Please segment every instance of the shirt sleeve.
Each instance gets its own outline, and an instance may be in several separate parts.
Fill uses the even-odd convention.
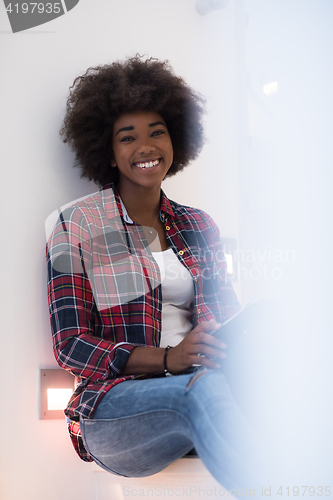
[[[79,208],[71,208],[61,213],[46,246],[48,273],[48,296],[54,353],[57,361],[60,366],[70,371],[76,376],[93,380],[103,380],[119,376],[125,365],[131,351],[137,345],[126,342],[110,342],[94,334],[94,323],[96,312],[96,306],[87,271],[91,261],[91,240],[87,223],[84,215]]]

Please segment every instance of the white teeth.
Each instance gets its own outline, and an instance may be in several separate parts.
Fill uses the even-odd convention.
[[[158,158],[157,160],[143,163],[135,163],[135,167],[136,166],[140,168],[152,168],[152,167],[157,165],[158,164],[160,160]]]

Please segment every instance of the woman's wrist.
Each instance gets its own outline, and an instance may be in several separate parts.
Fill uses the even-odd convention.
[[[154,347],[146,346],[148,347],[140,347],[138,346],[133,349],[128,358],[126,365],[122,372],[122,375],[148,374],[155,373],[164,373],[164,358],[165,350],[164,348]]]
[[[174,375],[168,370],[167,363],[167,357],[169,349],[170,349],[173,347],[169,345],[165,348],[163,360],[163,367],[165,376],[170,375]]]

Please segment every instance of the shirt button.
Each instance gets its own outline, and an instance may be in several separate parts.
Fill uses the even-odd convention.
[[[170,230],[170,226],[166,226],[166,230]]]
[[[198,313],[199,315],[201,313],[201,309],[199,307],[197,311]]]
[[[182,250],[177,253],[182,256],[184,253],[184,251]]]

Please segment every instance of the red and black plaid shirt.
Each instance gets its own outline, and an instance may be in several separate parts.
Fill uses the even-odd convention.
[[[152,256],[141,226],[126,223],[123,218],[121,203],[115,188],[111,183],[94,194],[78,201],[61,213],[47,244],[48,280],[48,296],[55,357],[61,367],[70,371],[81,381],[70,400],[65,413],[70,420],[69,429],[75,449],[83,460],[92,460],[83,445],[79,421],[80,416],[90,418],[104,395],[116,384],[128,379],[149,377],[150,375],[121,376],[122,371],[133,348],[137,346],[158,347],[160,342],[162,301],[159,269]],[[162,191],[161,197],[160,218],[164,225],[167,240],[180,261],[189,271],[193,278],[195,298],[191,320],[194,328],[200,321],[207,321],[213,318],[221,322],[239,310],[239,304],[232,287],[226,276],[226,264],[221,246],[218,228],[210,217],[203,211],[180,205],[168,199]]]

